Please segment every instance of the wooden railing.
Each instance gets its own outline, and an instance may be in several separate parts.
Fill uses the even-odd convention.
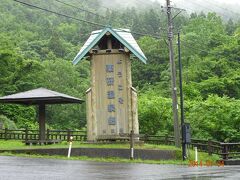
[[[219,154],[221,153],[223,148],[220,143],[221,142],[210,140],[206,140],[196,139],[192,138],[191,140],[191,144],[188,146],[192,148],[197,147],[199,151],[206,152],[210,155],[215,154]]]
[[[25,140],[23,141],[32,140],[38,140],[39,138],[39,131],[37,130],[26,129],[16,130],[12,130],[5,128],[7,129],[1,130],[0,131],[0,139],[9,140]],[[46,134],[46,139],[49,140],[58,140],[69,141],[70,137],[71,136],[72,136],[74,141],[86,141],[86,131],[72,130],[51,130],[47,129]]]
[[[220,144],[222,148],[222,152],[219,154],[222,155],[223,159],[227,160],[230,159],[240,159],[240,143],[220,143]]]
[[[188,147],[194,149],[192,148],[197,147],[199,151],[206,152],[210,155],[215,154],[217,154],[221,156],[224,160],[240,158],[240,143],[222,143],[217,141],[209,140],[196,139],[192,138],[191,140],[191,144],[188,145]],[[51,130],[47,129],[46,134],[46,139],[49,140],[56,140],[69,141],[70,137],[72,136],[73,137],[73,141],[85,141],[87,140],[86,131],[74,130]],[[26,129],[18,130],[12,130],[5,128],[7,129],[0,130],[0,139],[9,140],[21,140],[25,141],[30,140],[38,140],[39,138],[39,131],[37,130]],[[154,135],[140,134],[139,137],[140,140],[150,144],[155,144],[174,145],[174,138],[173,136],[165,135]],[[126,139],[129,140],[129,138]]]
[[[84,141],[88,140],[86,138],[86,131],[74,130],[47,130],[47,133],[46,138],[51,140],[56,139],[65,141],[69,141],[71,136],[72,136],[74,141]]]
[[[232,159],[236,159],[240,158],[240,143],[222,143],[217,141],[209,140],[205,140],[192,138],[191,140],[191,144],[188,145],[188,147],[192,149],[195,147],[197,147],[198,151],[205,152],[209,154],[210,155],[215,154],[219,155],[225,160]],[[141,140],[147,143],[154,144],[159,144],[174,145],[174,138],[173,136],[165,135],[140,135],[140,140]]]
[[[164,135],[152,135],[142,134],[144,135],[140,135],[140,140],[150,144],[158,144],[173,145],[174,143],[174,137],[172,136],[166,135],[168,134]]]

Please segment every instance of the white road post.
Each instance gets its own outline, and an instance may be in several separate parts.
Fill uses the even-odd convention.
[[[72,145],[73,136],[71,136],[70,139],[68,153],[68,158],[70,158]]]
[[[134,150],[135,149],[131,148],[131,159],[134,159]]]
[[[197,147],[195,147],[195,162],[198,162],[198,154]]]

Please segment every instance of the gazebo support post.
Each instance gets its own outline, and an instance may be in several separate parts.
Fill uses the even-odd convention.
[[[45,104],[39,104],[39,136],[40,144],[44,142],[45,140]]]

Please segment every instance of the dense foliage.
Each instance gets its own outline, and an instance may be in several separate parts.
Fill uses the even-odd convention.
[[[231,20],[225,22],[214,13],[202,14],[183,14],[176,17],[174,22],[176,30],[181,28],[181,36],[184,86],[185,112],[186,121],[191,123],[193,137],[210,138],[222,141],[240,141],[240,34],[240,24]],[[73,67],[71,62],[81,46],[85,41],[91,31],[102,28],[55,15],[21,5],[11,0],[2,0],[0,6],[0,95],[2,96],[39,87],[44,87],[85,99],[85,92],[89,86],[90,71],[88,60]],[[146,33],[161,37],[159,39],[149,36],[134,35],[148,59],[148,64],[146,65],[133,58],[132,66],[133,84],[139,91],[139,110],[140,132],[150,134],[173,133],[173,126],[171,104],[169,63],[167,46],[165,41],[167,33],[158,27],[166,27],[166,14],[159,9],[143,8],[139,10],[135,8],[127,8],[120,11],[105,9],[95,0],[81,1],[75,0],[65,2],[81,7],[105,16],[104,18],[78,10],[55,1],[46,1],[25,0],[25,1],[51,10],[60,12],[74,17],[104,24],[110,24],[116,28],[129,28],[134,32]],[[82,105],[53,105],[47,107],[47,123],[50,128],[67,128],[80,129],[86,126],[85,104]],[[18,128],[30,127],[35,128],[37,124],[35,120],[37,115],[36,107],[27,107],[12,105],[0,105],[0,120],[12,127],[14,122]]]

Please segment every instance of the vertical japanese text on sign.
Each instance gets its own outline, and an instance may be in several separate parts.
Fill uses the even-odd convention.
[[[109,104],[108,107],[108,112],[115,112],[115,105],[113,104]]]
[[[114,65],[110,64],[107,64],[106,67],[106,72],[114,72]]]
[[[107,94],[108,99],[114,99],[115,97],[114,91],[108,91]]]
[[[114,78],[112,77],[108,78],[106,78],[107,85],[109,86],[113,86],[114,84]]]
[[[116,118],[114,117],[109,117],[108,120],[108,124],[111,125],[115,125],[116,123]]]

